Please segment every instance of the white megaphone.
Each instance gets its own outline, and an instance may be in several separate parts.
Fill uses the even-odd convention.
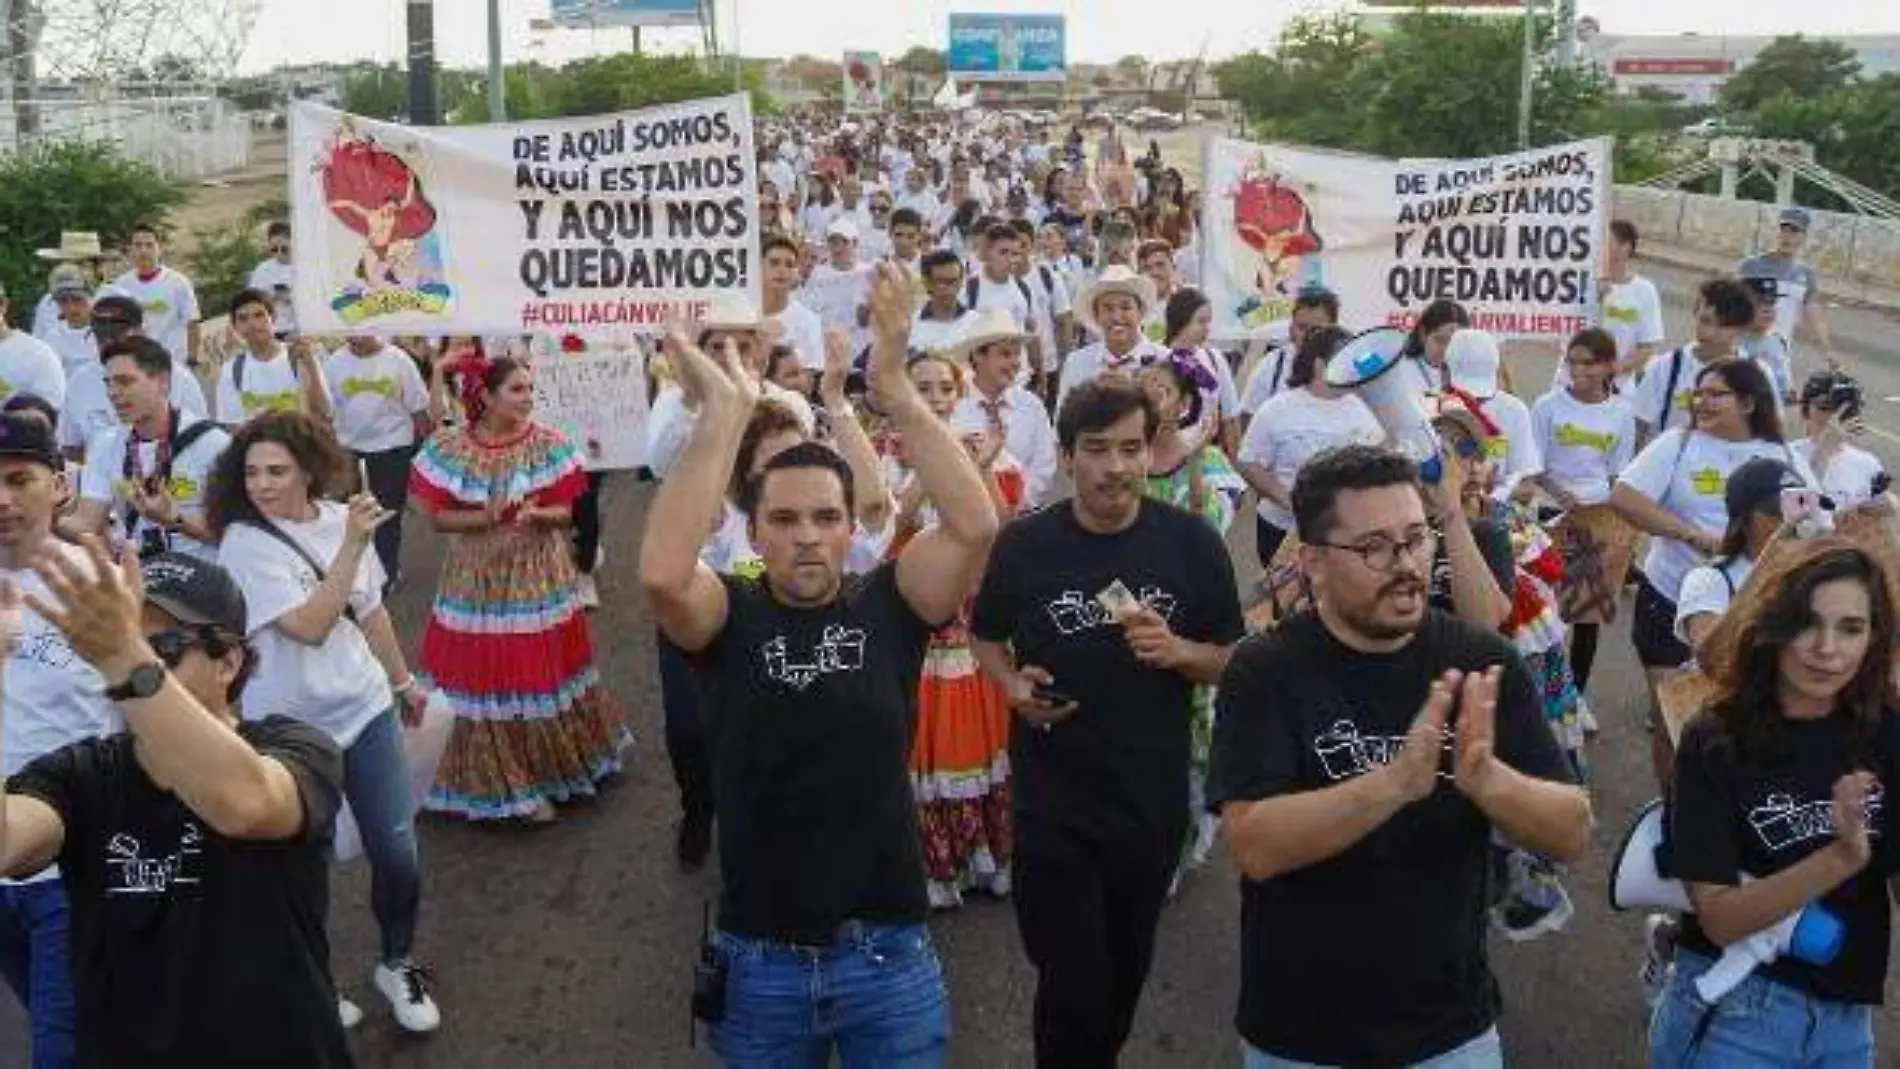
[[[1665,831],[1663,801],[1658,799],[1652,801],[1640,812],[1625,836],[1621,847],[1613,857],[1609,883],[1610,903],[1615,910],[1651,909],[1681,912],[1693,912],[1685,889],[1681,882],[1663,875],[1657,855],[1664,842]]]
[[[1409,335],[1398,328],[1383,327],[1367,330],[1349,339],[1328,362],[1324,377],[1331,388],[1355,392],[1383,426],[1394,446],[1418,463],[1422,479],[1429,484],[1437,484],[1443,473],[1442,447],[1415,389],[1399,369]]]

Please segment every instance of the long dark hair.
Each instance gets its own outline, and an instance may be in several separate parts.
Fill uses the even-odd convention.
[[[341,492],[347,484],[349,465],[328,424],[299,411],[272,411],[257,416],[237,428],[230,443],[218,457],[209,477],[205,494],[206,522],[218,540],[233,523],[259,521],[263,516],[247,494],[245,471],[250,448],[266,442],[283,446],[307,478],[312,501]]]
[[[1353,335],[1342,327],[1328,325],[1310,330],[1295,351],[1285,384],[1288,390],[1307,387],[1319,376],[1320,370]]]
[[[1821,585],[1842,580],[1857,581],[1868,591],[1871,638],[1861,665],[1837,699],[1837,708],[1850,716],[1858,743],[1871,744],[1885,710],[1894,702],[1894,594],[1890,579],[1868,553],[1838,535],[1793,544],[1773,557],[1746,585],[1728,612],[1734,628],[1725,641],[1708,643],[1703,667],[1715,685],[1715,693],[1706,710],[1719,721],[1724,737],[1742,753],[1753,758],[1775,755],[1786,733],[1780,706],[1780,652],[1813,625],[1813,595]]]
[[[1193,287],[1182,287],[1169,297],[1164,312],[1165,340],[1171,347],[1178,336],[1192,321],[1201,308],[1209,304],[1209,299],[1199,290]]]
[[[1719,376],[1725,385],[1735,393],[1737,402],[1748,401],[1754,406],[1748,416],[1748,427],[1751,437],[1758,440],[1781,443],[1785,440],[1773,386],[1764,370],[1755,361],[1730,358],[1717,361],[1706,366],[1696,376],[1695,385],[1699,388],[1703,380],[1712,375]]]
[[[1425,352],[1425,338],[1444,325],[1455,323],[1461,328],[1470,326],[1470,316],[1465,307],[1457,302],[1449,299],[1439,299],[1428,304],[1421,312],[1409,335],[1403,350],[1404,356],[1422,358]]]

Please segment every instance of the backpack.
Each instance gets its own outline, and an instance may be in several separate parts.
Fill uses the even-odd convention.
[[[1674,396],[1681,376],[1683,359],[1686,353],[1684,348],[1679,347],[1670,353],[1671,366],[1667,379],[1661,411],[1654,425],[1658,434],[1668,428],[1668,421],[1673,409]]]
[[[233,383],[236,391],[241,395],[243,391],[245,366],[248,358],[248,351],[240,351],[235,358],[233,365]],[[297,373],[296,365],[293,360],[290,365],[294,380],[301,384],[301,380]],[[287,350],[284,358],[289,359],[289,355]]]
[[[965,290],[965,306],[975,312],[982,279],[980,275],[967,279]],[[1022,296],[1029,314],[1033,314],[1035,303],[1028,283],[1020,277],[1011,276]],[[1043,269],[1045,285],[1049,280],[1046,265]]]

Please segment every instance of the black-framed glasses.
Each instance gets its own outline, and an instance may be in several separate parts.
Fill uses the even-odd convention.
[[[1401,559],[1407,557],[1421,561],[1429,561],[1436,548],[1438,533],[1430,528],[1424,528],[1401,541],[1377,535],[1353,544],[1346,544],[1317,541],[1311,544],[1326,548],[1350,552],[1357,554],[1370,570],[1387,574],[1397,569]]]

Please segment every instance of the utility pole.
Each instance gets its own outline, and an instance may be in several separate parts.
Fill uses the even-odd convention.
[[[502,59],[500,0],[488,0],[487,54],[488,72],[487,80],[488,114],[490,122],[506,122],[506,95],[505,76]]]
[[[1530,148],[1534,85],[1534,24],[1536,5],[1535,0],[1524,0],[1522,61],[1517,139],[1519,151],[1526,151]]]
[[[407,0],[407,55],[409,82],[409,122],[417,126],[433,126],[439,123],[435,76],[433,0]]]

